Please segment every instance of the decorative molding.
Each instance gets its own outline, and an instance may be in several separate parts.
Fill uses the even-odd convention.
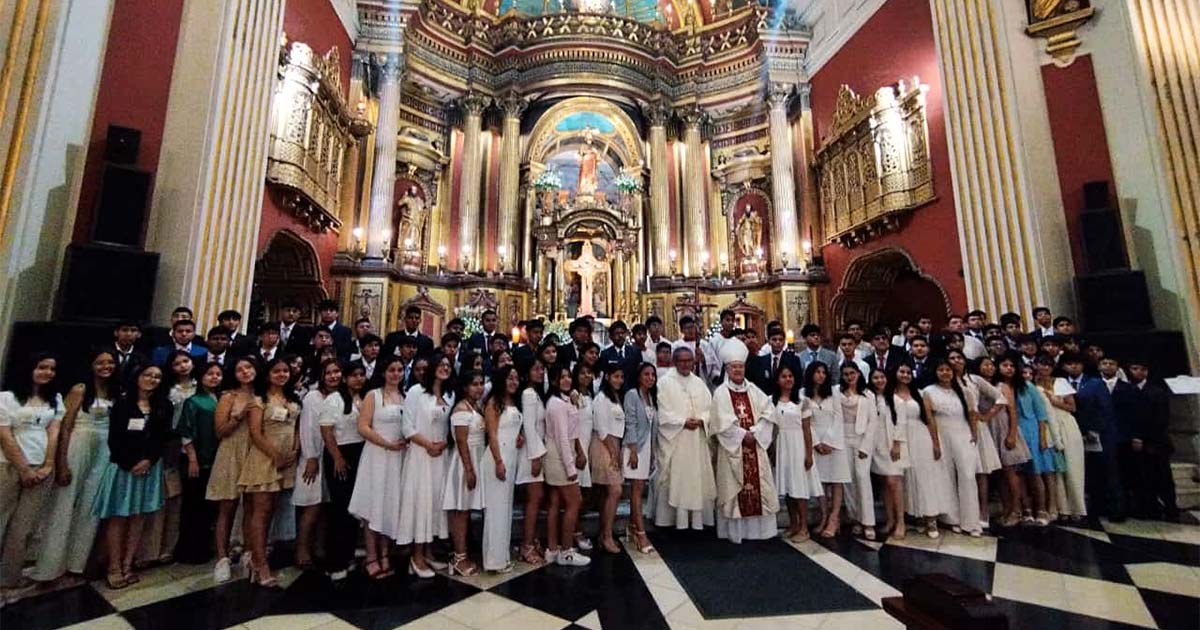
[[[358,15],[357,4],[355,0],[329,0],[350,41],[355,43],[358,39]]]
[[[923,270],[907,250],[896,247],[888,247],[861,255],[850,262],[837,292],[830,301],[830,313],[833,320],[832,327],[840,330],[849,320],[877,321],[879,312],[887,295],[887,291],[902,271],[910,270],[923,280],[933,283],[939,289],[943,304],[943,316],[952,312],[950,299],[943,285],[934,277]]]
[[[831,60],[871,17],[885,4],[886,0],[851,0],[847,2],[831,2],[824,0],[817,0],[809,3],[809,7],[799,17],[811,27],[811,39],[805,55],[804,70],[807,76],[815,76],[826,63]]]
[[[1091,0],[1026,0],[1028,19],[1028,25],[1025,30],[1029,36],[1046,39],[1046,52],[1054,58],[1057,65],[1066,66],[1073,61],[1077,51],[1082,42],[1075,32],[1095,15],[1095,10],[1091,5]]]
[[[899,227],[899,214],[933,200],[933,191],[925,106],[925,87],[915,76],[909,84],[902,80],[895,86],[882,87],[870,96],[859,97],[847,86],[842,87],[837,100],[830,131],[816,155],[817,182],[822,223],[826,240],[840,242],[847,247],[857,245],[883,232]]]

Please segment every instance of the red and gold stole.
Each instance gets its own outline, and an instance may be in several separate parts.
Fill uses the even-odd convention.
[[[742,517],[762,516],[762,501],[759,466],[757,447],[753,448],[742,447],[742,458],[743,485],[738,495],[739,511]],[[740,427],[746,430],[753,428],[756,420],[748,393],[744,391],[740,392],[729,390],[732,406]]]

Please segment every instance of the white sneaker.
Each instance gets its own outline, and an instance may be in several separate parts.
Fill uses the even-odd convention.
[[[593,548],[593,544],[591,540],[585,536],[581,535],[575,536],[575,541],[578,548],[583,551],[591,551]]]
[[[577,552],[573,547],[558,554],[557,563],[562,566],[571,566],[580,567],[590,565],[590,558]]]
[[[340,570],[329,573],[330,580],[335,582],[343,580],[348,577],[348,570]]]
[[[213,574],[213,578],[215,582],[220,583],[228,582],[231,578],[231,563],[228,557],[217,560],[215,564]]]
[[[562,552],[548,548],[544,551],[544,558],[547,564],[551,564],[556,563],[559,556]]]

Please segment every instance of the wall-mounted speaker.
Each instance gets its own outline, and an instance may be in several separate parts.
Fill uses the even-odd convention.
[[[1088,335],[1094,331],[1142,331],[1154,328],[1151,304],[1144,272],[1131,270],[1117,270],[1076,277],[1076,286],[1083,322]]]
[[[109,125],[107,130],[104,159],[107,163],[133,165],[137,160],[140,146],[141,132],[136,129],[113,125]]]
[[[71,244],[67,249],[61,286],[57,319],[67,321],[114,321],[122,319],[149,321],[152,305],[159,259],[158,253],[100,244]]]
[[[96,211],[93,241],[137,248],[142,247],[143,229],[147,214],[147,208],[152,178],[150,173],[129,167],[106,163],[103,173],[99,200]]]

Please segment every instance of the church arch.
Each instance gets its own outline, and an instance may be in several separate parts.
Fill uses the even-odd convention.
[[[935,329],[944,324],[951,310],[949,297],[944,288],[935,278],[922,271],[908,251],[895,247],[888,247],[861,256],[853,260],[847,269],[840,287],[830,304],[831,317],[836,329],[842,329],[849,320],[860,320],[869,324],[877,322],[894,322],[904,319],[910,320],[921,314],[929,314],[934,320]]]
[[[318,255],[312,243],[289,229],[282,229],[274,234],[262,254],[256,262],[251,295],[250,322],[278,320],[280,309],[285,301],[294,300],[301,306],[303,320],[310,320],[315,314],[316,303],[328,297],[322,281]]]

